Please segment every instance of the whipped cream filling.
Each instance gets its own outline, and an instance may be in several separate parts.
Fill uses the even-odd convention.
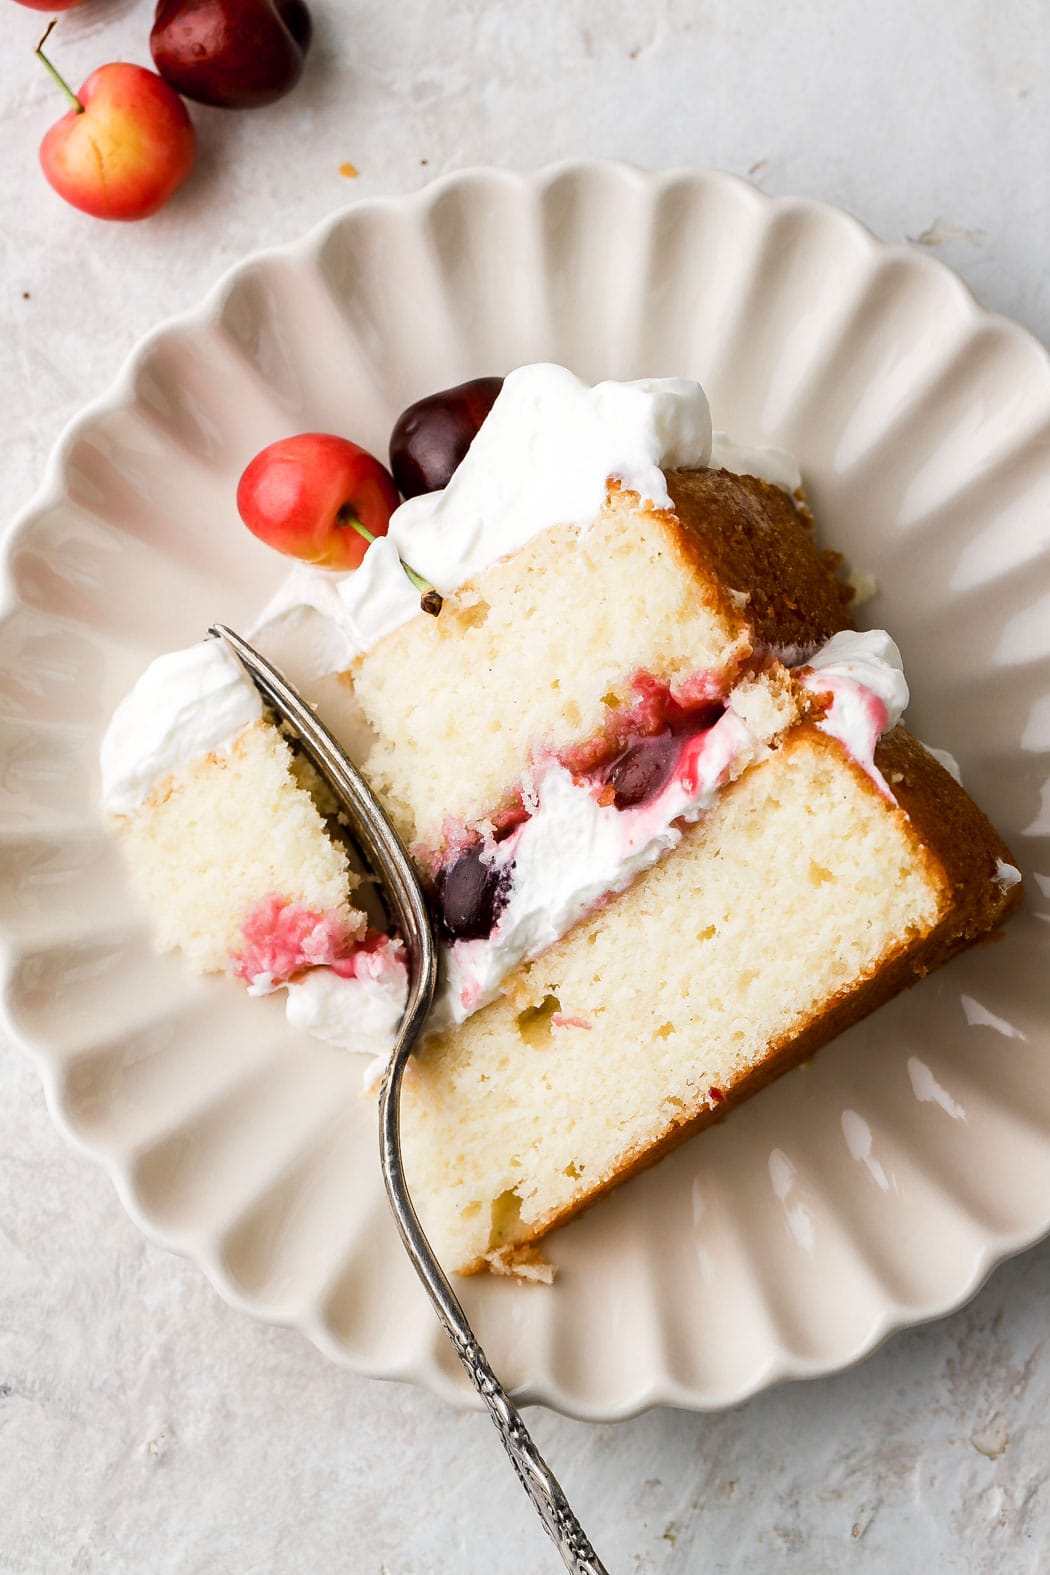
[[[534,769],[526,796],[527,820],[493,849],[493,863],[514,870],[509,899],[489,937],[444,947],[443,978],[430,1026],[432,1031],[465,1018],[496,997],[504,980],[522,960],[538,955],[606,899],[622,891],[680,842],[684,828],[710,809],[722,787],[770,751],[735,709],[730,695],[727,710],[712,728],[684,741],[682,755],[668,783],[654,799],[627,810],[599,802],[593,787],[554,761]],[[104,804],[112,814],[130,813],[160,780],[204,753],[228,748],[243,727],[263,716],[263,702],[237,660],[220,641],[210,640],[155,661],[117,711],[103,746]],[[358,954],[350,978],[321,965],[286,983],[288,1021],[330,1044],[370,1055],[366,1085],[383,1074],[404,1006],[408,981],[399,944]],[[897,721],[909,698],[898,649],[885,631],[837,634],[798,671],[799,680],[813,692],[831,695],[827,713],[818,725],[837,738],[891,799],[891,792],[873,762],[878,736]],[[252,980],[253,994],[275,988],[274,980]]]
[[[111,815],[130,815],[160,782],[202,756],[227,749],[244,727],[262,718],[264,710],[261,698],[238,660],[220,640],[211,639],[155,659],[116,710],[103,739],[100,752],[102,808]]]
[[[509,899],[489,937],[455,942],[447,953],[437,1026],[461,1021],[494,998],[507,975],[524,960],[539,955],[604,900],[626,889],[641,872],[658,862],[680,842],[685,830],[712,807],[722,789],[751,765],[771,754],[766,740],[752,730],[734,708],[731,693],[724,715],[709,729],[688,740],[666,787],[651,801],[627,810],[599,803],[590,784],[578,781],[557,762],[534,773],[528,819],[492,851],[491,866],[513,870]],[[798,676],[804,688],[832,697],[819,727],[838,739],[889,798],[893,796],[873,760],[879,736],[898,721],[909,699],[898,648],[884,631],[838,633],[808,660]]]
[[[962,776],[961,769],[957,760],[949,751],[932,746],[920,740],[928,753],[952,776],[956,783],[962,786]]]
[[[366,1088],[380,1080],[391,1052],[407,1001],[407,971],[401,941],[374,950],[356,953],[354,975],[347,977],[327,967],[314,968],[286,983],[286,1017],[290,1024],[335,1047],[368,1055],[373,1058],[363,1074]]]
[[[429,1030],[462,1021],[496,997],[505,978],[526,958],[537,956],[604,901],[621,891],[678,845],[686,828],[711,808],[723,786],[771,751],[735,709],[730,694],[725,712],[711,728],[683,740],[682,752],[668,782],[653,799],[625,810],[600,801],[593,782],[578,779],[556,760],[534,768],[525,790],[526,820],[492,849],[492,864],[513,871],[509,898],[490,936],[443,947],[442,981]],[[226,749],[243,726],[263,715],[262,701],[234,656],[213,639],[154,662],[116,714],[104,747],[105,804],[114,813],[130,812],[157,781],[208,750]],[[369,1087],[381,1076],[395,1038],[407,995],[407,975],[400,941],[356,953],[351,976],[320,965],[281,985],[263,977],[251,980],[252,994],[284,987],[288,1021],[331,1045],[372,1056],[364,1078]],[[873,761],[879,736],[898,721],[909,699],[899,651],[885,631],[838,633],[797,669],[797,678],[810,691],[831,697],[820,727],[837,739],[891,800],[892,794]],[[1021,877],[1005,864],[996,876],[1006,885]]]
[[[434,1025],[461,1021],[496,997],[505,978],[524,958],[537,956],[606,899],[622,891],[681,842],[685,828],[710,809],[722,788],[751,764],[771,752],[732,708],[731,697],[729,707],[713,727],[683,740],[682,751],[667,784],[653,799],[625,810],[599,802],[593,783],[578,780],[557,761],[536,770],[524,799],[530,816],[506,839],[493,845],[491,867],[512,871],[509,899],[489,937],[455,942],[445,955],[444,986]]]

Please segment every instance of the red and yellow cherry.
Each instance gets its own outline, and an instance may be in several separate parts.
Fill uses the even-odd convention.
[[[444,488],[461,462],[502,387],[502,377],[486,377],[473,380],[428,396],[407,408],[398,418],[390,439],[390,466],[401,493],[406,498]]]
[[[386,534],[391,514],[400,501],[392,479],[380,462],[356,444],[342,437],[321,433],[306,433],[281,440],[262,450],[245,469],[238,486],[237,504],[242,520],[253,534],[280,552],[329,569],[350,569],[359,566],[370,540]]]
[[[77,209],[99,218],[129,222],[155,214],[187,177],[194,163],[196,144],[192,123],[178,95],[157,75],[135,64],[113,63],[98,68],[87,78],[79,94],[74,94],[42,51],[52,28],[48,29],[36,51],[73,106],[46,134],[40,148],[40,161],[45,177],[58,194]]]
[[[286,94],[299,80],[312,35],[312,19],[304,0],[159,0],[150,40],[154,64],[168,82],[182,94],[198,102],[221,108],[251,108],[269,104]]]

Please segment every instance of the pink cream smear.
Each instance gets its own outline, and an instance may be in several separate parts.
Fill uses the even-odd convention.
[[[328,966],[342,977],[356,977],[361,964],[358,956],[370,943],[362,943],[359,925],[354,924],[345,913],[334,909],[319,911],[271,892],[254,905],[242,920],[243,949],[233,957],[234,974],[248,983],[251,994],[269,993],[308,969]]]

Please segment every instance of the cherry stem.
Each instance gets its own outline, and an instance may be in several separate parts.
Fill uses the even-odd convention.
[[[58,19],[54,18],[49,24],[34,52],[55,81],[70,100],[77,114],[84,112],[84,105],[57,70],[53,64],[43,52],[44,47],[57,24]]]
[[[436,616],[442,606],[442,598],[433,585],[415,571],[399,556],[401,566],[413,587],[421,593],[421,604],[424,610]],[[339,512],[339,523],[349,527],[371,545],[377,538],[357,517],[347,504]]]

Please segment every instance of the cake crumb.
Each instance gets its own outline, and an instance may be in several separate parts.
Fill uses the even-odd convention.
[[[517,1247],[509,1246],[497,1249],[484,1255],[484,1260],[492,1273],[525,1282],[552,1285],[555,1277],[555,1268],[545,1257],[540,1249],[532,1244]]]
[[[858,607],[869,601],[877,594],[879,587],[876,579],[873,575],[856,571],[850,571],[845,577],[845,583],[854,591],[852,605]]]
[[[359,174],[358,168],[352,162],[342,162],[339,167],[339,173],[342,177],[350,179],[357,178]]]
[[[163,1430],[154,1437],[149,1439],[145,1446],[147,1454],[155,1460],[163,1459],[170,1451],[172,1441],[168,1432]]]

